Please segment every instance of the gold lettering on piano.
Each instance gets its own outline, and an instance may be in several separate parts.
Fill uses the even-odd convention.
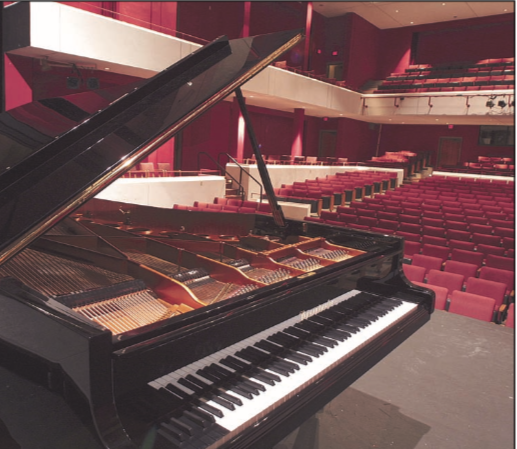
[[[334,306],[340,302],[342,301],[338,298],[337,298],[327,301],[327,302],[307,311],[302,311],[299,315],[300,321],[306,320],[307,319],[322,312],[323,311],[328,309]]]

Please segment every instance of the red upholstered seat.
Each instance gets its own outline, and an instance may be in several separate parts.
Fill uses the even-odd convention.
[[[487,267],[497,268],[510,271],[515,271],[515,260],[511,258],[496,255],[492,254],[487,254],[485,261]]]
[[[440,270],[443,261],[439,258],[425,255],[421,254],[415,254],[412,259],[412,265],[421,266],[426,268],[426,275],[431,269]]]
[[[495,300],[491,298],[470,293],[458,291],[453,291],[450,298],[449,312],[454,313],[489,322],[492,321],[495,304]]]
[[[414,282],[423,282],[424,280],[426,269],[423,267],[407,264],[403,263],[405,264],[402,264],[404,274],[408,279],[409,281]]]
[[[428,284],[440,286],[448,289],[449,295],[454,291],[457,290],[461,291],[463,286],[464,280],[464,276],[460,274],[445,272],[434,269],[430,269],[427,275],[427,282]]]
[[[447,298],[448,292],[446,288],[438,286],[430,285],[422,282],[414,281],[413,284],[432,290],[435,294],[435,309],[444,310],[446,305]]]
[[[506,285],[506,293],[510,294],[514,287],[514,272],[512,271],[504,270],[487,266],[484,266],[480,269],[479,276],[480,279],[484,279],[491,280],[496,282],[500,282]]]

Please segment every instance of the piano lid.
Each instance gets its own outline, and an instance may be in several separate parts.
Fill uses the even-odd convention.
[[[303,39],[303,35],[299,29],[234,40],[221,37],[147,80],[111,92],[103,91],[92,92],[69,97],[38,101],[0,114],[0,263],[4,262],[127,171],[139,161],[147,156],[196,118],[254,76],[283,53]],[[98,112],[92,114],[85,105],[97,105],[110,104]],[[92,95],[92,102],[85,101],[84,95]]]

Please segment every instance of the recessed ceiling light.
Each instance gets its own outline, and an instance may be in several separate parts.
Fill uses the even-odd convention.
[[[439,119],[434,119],[437,121],[439,121]]]
[[[413,20],[412,22],[411,20],[410,24],[414,24]]]
[[[110,70],[110,68],[108,67],[106,67],[105,70]]]
[[[442,3],[442,6],[445,6],[446,4],[447,3]]]
[[[398,11],[400,10],[395,10],[396,13],[400,12]]]

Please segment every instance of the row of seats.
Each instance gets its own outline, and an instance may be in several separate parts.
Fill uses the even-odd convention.
[[[429,268],[430,264],[426,261],[415,260],[412,265],[402,264],[404,274],[409,280],[417,285],[431,289],[435,292],[435,307],[440,310],[445,310],[485,321],[500,323],[509,317],[508,325],[513,327],[513,303],[510,298],[513,287],[513,277],[512,273],[489,267],[484,267],[476,274],[470,264],[449,260],[443,266],[443,270],[436,268]]]
[[[486,61],[479,63],[443,65],[434,67],[426,64],[408,67],[403,73],[393,73],[385,79],[374,93],[399,93],[473,91],[480,90],[513,89],[515,82],[514,62],[508,58],[501,62],[487,63]]]

